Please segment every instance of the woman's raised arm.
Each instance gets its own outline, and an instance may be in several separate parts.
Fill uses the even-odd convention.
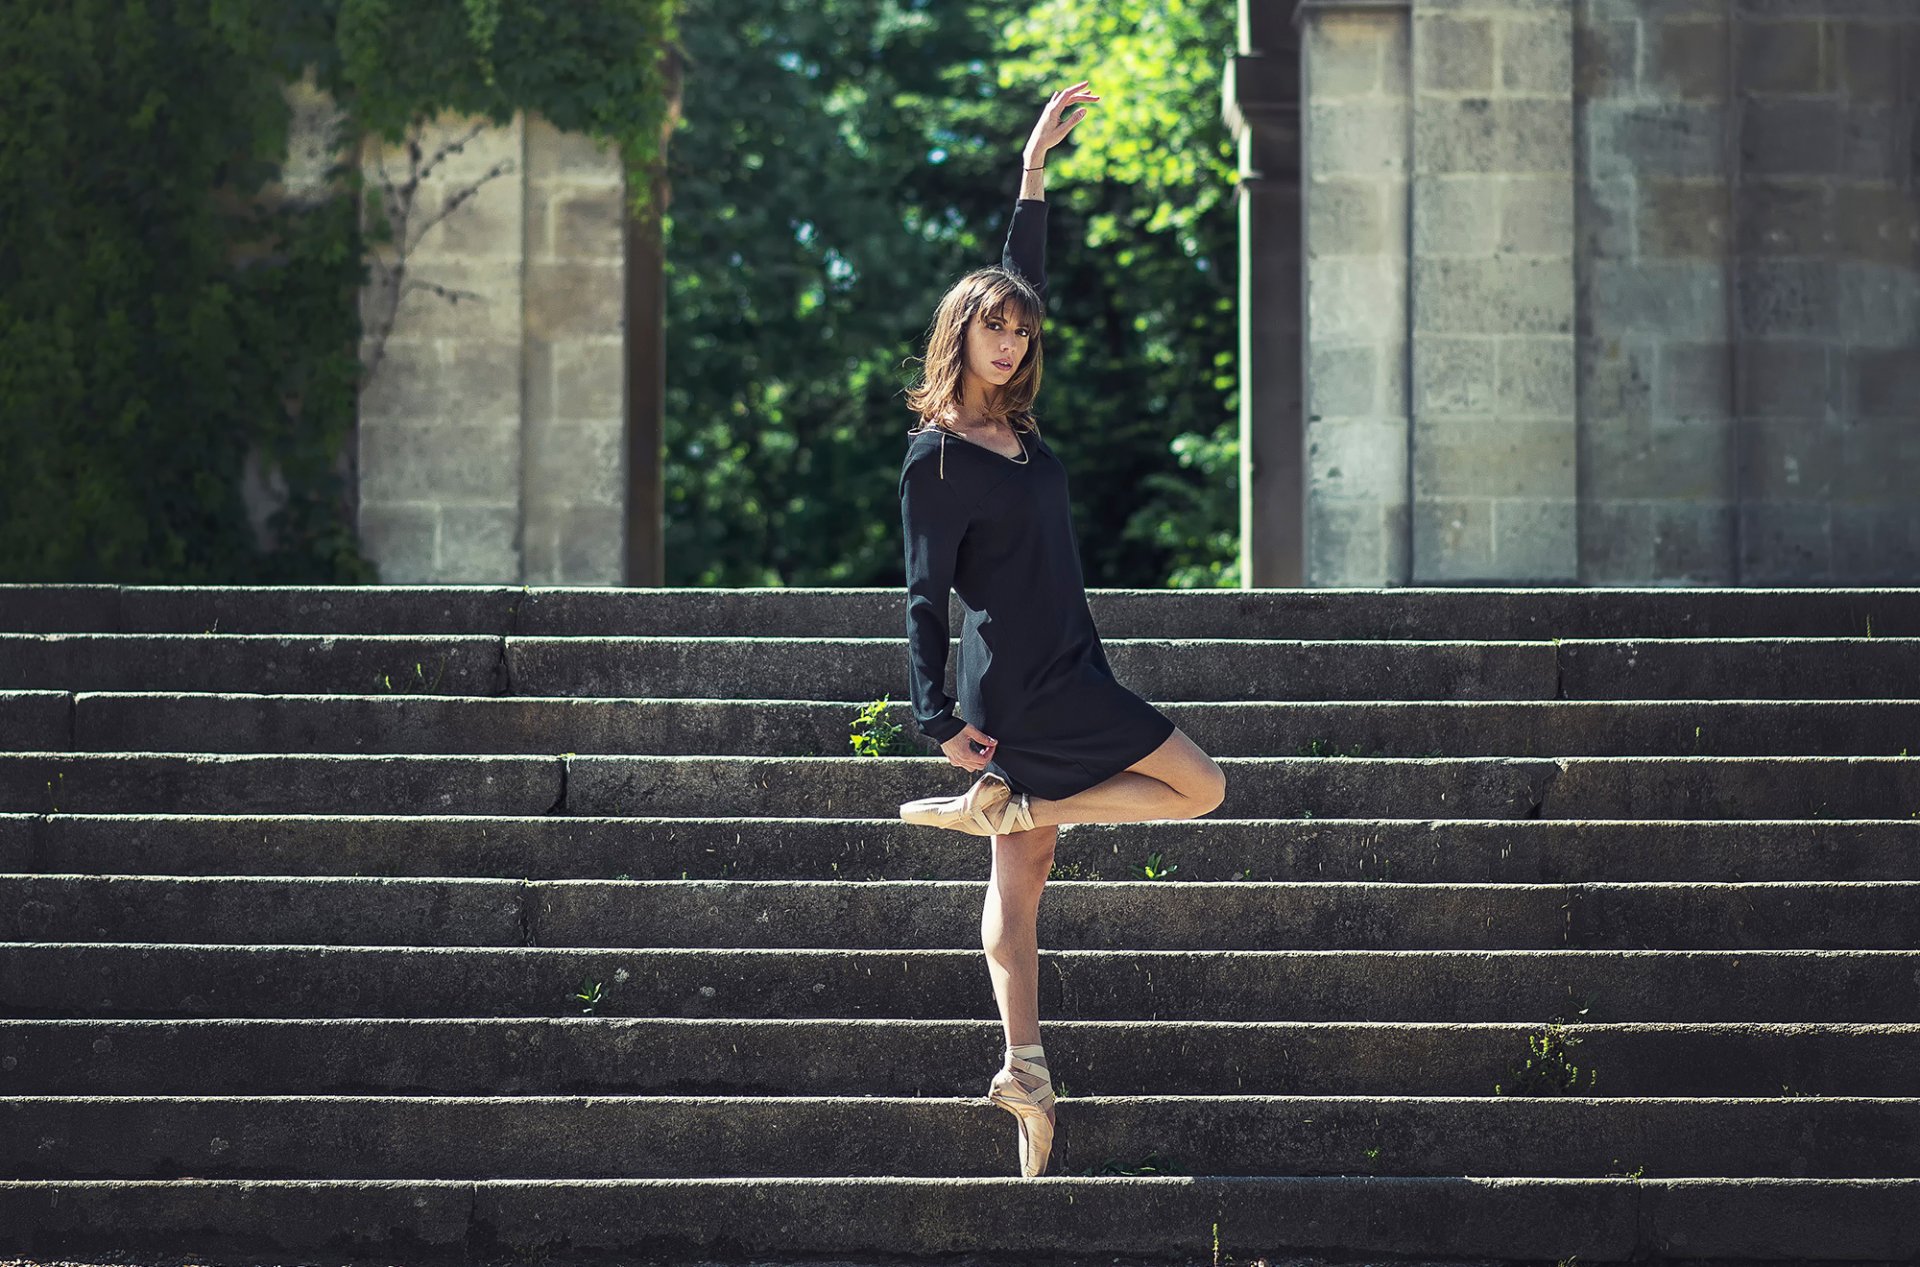
[[[1089,112],[1084,106],[1067,119],[1068,108],[1078,102],[1099,100],[1098,95],[1086,92],[1087,80],[1051,96],[1023,149],[1021,186],[1003,250],[1002,265],[1026,276],[1044,301],[1047,291],[1045,252],[1047,205],[1044,197],[1046,156]]]
[[[1046,236],[1048,205],[1043,199],[1031,199],[1023,197],[1017,201],[1009,224],[1008,235],[1003,250],[1002,265],[1025,276],[1044,302],[1047,294],[1046,259]]]

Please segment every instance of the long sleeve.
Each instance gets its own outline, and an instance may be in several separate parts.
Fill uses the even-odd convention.
[[[1024,275],[1033,285],[1043,301],[1048,294],[1045,262],[1048,203],[1045,199],[1016,199],[1003,252],[1003,265]]]
[[[960,732],[966,722],[953,714],[954,702],[944,689],[950,637],[949,600],[958,553],[971,514],[959,495],[962,485],[942,478],[932,457],[924,450],[904,461],[899,485],[907,590],[906,620],[911,704],[920,731],[940,743]]]

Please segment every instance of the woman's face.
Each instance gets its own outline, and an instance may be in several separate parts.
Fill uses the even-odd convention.
[[[967,339],[968,367],[989,385],[998,386],[1007,382],[1024,359],[1031,337],[1031,330],[1009,319],[982,314],[974,317]]]

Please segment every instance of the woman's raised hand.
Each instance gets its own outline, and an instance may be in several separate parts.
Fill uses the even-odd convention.
[[[1089,81],[1082,82],[1052,95],[1035,125],[1023,151],[1025,164],[1035,167],[1043,162],[1048,151],[1060,143],[1071,129],[1086,117],[1089,111],[1083,106],[1068,117],[1068,108],[1082,101],[1099,101],[1098,95],[1085,91]]]

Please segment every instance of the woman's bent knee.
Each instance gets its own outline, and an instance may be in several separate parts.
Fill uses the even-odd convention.
[[[1202,806],[1194,812],[1196,817],[1210,812],[1224,802],[1227,784],[1224,773],[1217,763],[1208,760],[1209,772],[1189,794],[1189,798]]]

